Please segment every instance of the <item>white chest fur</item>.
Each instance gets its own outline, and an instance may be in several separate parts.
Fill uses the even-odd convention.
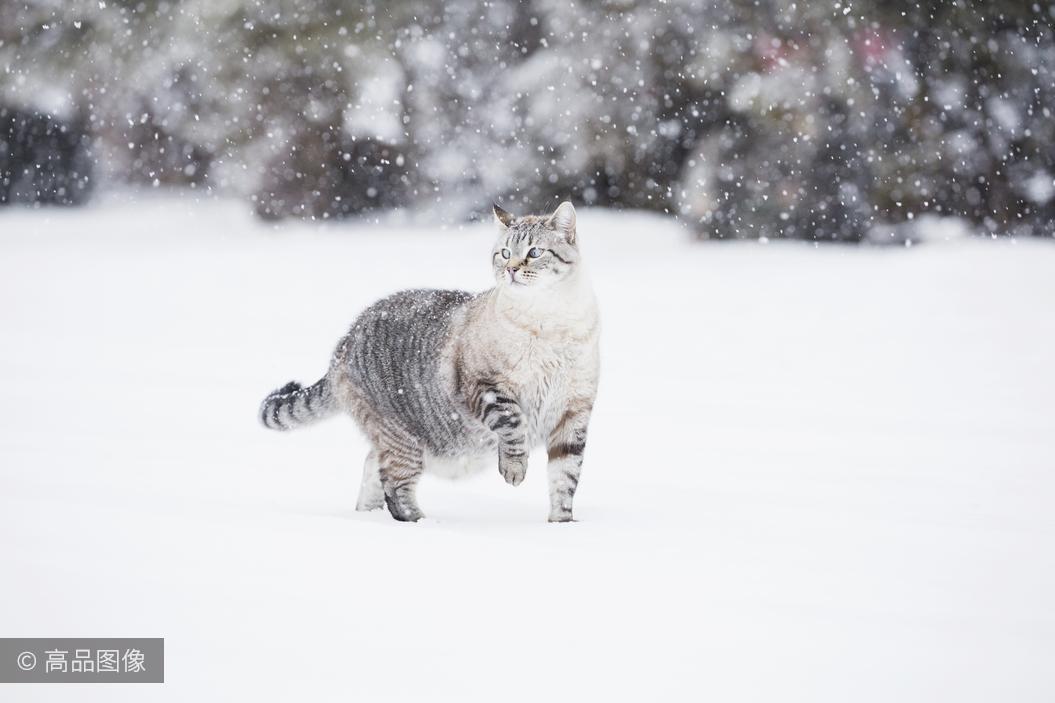
[[[597,385],[599,322],[595,296],[584,276],[578,276],[564,285],[528,295],[497,295],[481,322],[480,348],[486,347],[488,360],[500,373],[517,398],[525,415],[530,443],[535,446],[545,441],[553,427],[557,424],[571,399],[592,398]]]

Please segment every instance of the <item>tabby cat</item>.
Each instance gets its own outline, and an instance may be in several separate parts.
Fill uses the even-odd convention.
[[[491,255],[496,287],[479,294],[448,290],[409,290],[382,299],[365,310],[337,346],[327,374],[308,388],[292,382],[265,397],[259,415],[269,429],[288,430],[345,410],[355,418],[372,444],[364,469],[357,510],[373,510],[385,504],[396,521],[417,521],[424,516],[416,502],[416,485],[423,472],[464,473],[493,463],[497,453],[499,473],[514,487],[524,481],[530,449],[545,442],[548,450],[549,521],[572,521],[572,500],[579,482],[588,425],[598,385],[599,357],[599,320],[596,299],[582,267],[576,232],[576,214],[571,202],[564,202],[551,215],[515,217],[494,205],[499,234]]]

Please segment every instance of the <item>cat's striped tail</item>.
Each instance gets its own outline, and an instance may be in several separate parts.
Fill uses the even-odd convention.
[[[269,394],[261,404],[259,416],[264,425],[270,429],[281,430],[289,430],[327,417],[337,412],[338,408],[332,393],[329,379],[325,377],[305,389],[297,382],[291,382]]]

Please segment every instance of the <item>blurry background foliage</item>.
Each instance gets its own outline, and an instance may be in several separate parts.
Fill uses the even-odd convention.
[[[1055,212],[1055,4],[1024,0],[892,2],[739,1],[394,0],[372,3],[324,0],[0,0],[0,202],[83,203],[94,189],[120,184],[187,187],[250,199],[261,217],[329,218],[400,206],[449,223],[470,218],[495,199],[514,211],[544,209],[565,196],[588,205],[657,210],[678,215],[704,237],[872,241],[909,237],[915,216],[925,212],[965,217],[985,233],[1052,236]]]

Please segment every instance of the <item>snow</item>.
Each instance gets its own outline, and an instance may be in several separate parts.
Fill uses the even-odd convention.
[[[1055,247],[1035,241],[935,237],[911,249],[777,243],[696,243],[668,219],[584,210],[578,230],[604,317],[602,383],[576,507],[577,524],[548,525],[544,455],[536,455],[522,487],[508,487],[496,471],[458,482],[425,479],[419,500],[429,519],[410,525],[353,510],[366,445],[344,417],[295,433],[270,433],[257,424],[256,407],[266,393],[292,379],[309,382],[323,374],[332,347],[359,309],[395,289],[428,285],[477,289],[489,285],[490,224],[442,231],[389,223],[264,226],[239,205],[167,198],[104,202],[78,211],[9,209],[0,215],[0,372],[6,391],[0,410],[0,634],[7,636],[165,636],[167,683],[156,686],[22,686],[2,689],[3,700],[141,701],[146,700],[564,700],[1049,701],[1055,688],[1055,428],[1053,424]]]
[[[1029,178],[1026,183],[1026,192],[1030,200],[1038,205],[1042,205],[1055,198],[1055,178],[1050,174],[1044,171],[1038,171]]]

